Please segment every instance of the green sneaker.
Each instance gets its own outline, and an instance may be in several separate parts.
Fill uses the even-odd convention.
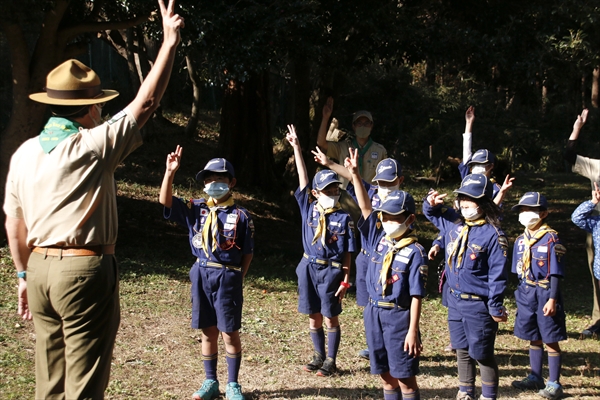
[[[562,385],[561,385],[557,382],[548,381],[544,389],[541,390],[537,393],[541,396],[545,398],[554,400],[555,399],[560,399],[563,395],[563,390]]]
[[[229,400],[245,400],[245,398],[242,393],[241,386],[236,382],[231,382],[227,384],[227,385],[225,393],[226,393],[226,399]]]
[[[529,374],[527,377],[519,381],[513,381],[512,384],[513,387],[522,390],[539,390],[545,387],[543,380],[539,377],[533,374]]]
[[[203,383],[200,389],[199,389],[194,393],[192,398],[195,400],[211,400],[215,398],[219,397],[219,385],[218,381],[210,379],[206,379]]]

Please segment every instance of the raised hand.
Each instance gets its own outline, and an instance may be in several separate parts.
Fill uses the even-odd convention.
[[[326,154],[322,152],[318,146],[317,145],[316,150],[311,150],[311,152],[314,156],[314,161],[323,166],[328,167],[332,164],[332,161],[328,158]]]
[[[323,120],[328,121],[332,114],[334,101],[332,97],[328,97],[328,98],[323,108]]]
[[[598,204],[600,201],[600,191],[596,182],[594,182],[595,191],[594,189],[592,192],[592,201],[594,204]]]
[[[475,118],[475,108],[472,106],[470,106],[467,110],[465,114],[465,118],[466,122],[471,124],[474,122]]]
[[[164,0],[158,0],[163,23],[163,27],[164,43],[176,46],[178,45],[181,39],[179,30],[185,26],[183,18],[174,12],[175,0],[169,0],[168,6],[166,8],[165,5]]]
[[[513,186],[513,182],[515,179],[514,177],[510,177],[510,175],[506,175],[504,182],[501,187],[500,191],[505,192],[509,190]]]
[[[166,166],[167,172],[173,173],[177,171],[180,166],[180,162],[182,154],[182,150],[183,150],[181,146],[177,145],[176,150],[167,155]]]
[[[437,191],[433,190],[434,191],[430,191],[426,199],[426,200],[432,207],[443,204],[444,202],[444,198],[448,195],[446,194],[441,194]]]
[[[349,148],[349,157],[347,157],[344,161],[344,165],[352,175],[359,173],[358,168],[358,151],[357,149]]]
[[[584,109],[581,114],[580,116],[579,114],[573,126],[573,129],[578,129],[580,130],[585,124],[587,119],[588,113],[588,109]]]
[[[287,125],[288,131],[287,135],[286,133],[286,138],[290,144],[293,148],[298,148],[300,147],[297,135],[295,129],[295,128],[293,124],[291,125]]]

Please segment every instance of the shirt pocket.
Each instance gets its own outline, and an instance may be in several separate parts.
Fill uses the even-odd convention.
[[[531,252],[531,259],[532,265],[535,271],[539,271],[544,277],[549,269],[549,260],[548,255],[547,246],[538,246],[540,247],[533,248]]]
[[[224,251],[230,250],[236,246],[237,231],[238,223],[225,223],[219,230],[219,239],[218,241],[220,249]]]
[[[464,268],[471,270],[479,270],[481,269],[485,259],[487,258],[487,248],[478,245],[474,243],[468,243],[463,256],[463,264]]]

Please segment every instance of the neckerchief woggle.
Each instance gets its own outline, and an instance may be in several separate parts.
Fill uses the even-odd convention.
[[[393,239],[386,235],[385,238],[386,243],[388,246],[388,250],[384,257],[382,268],[380,274],[380,280],[382,287],[382,296],[385,297],[385,289],[386,291],[388,277],[387,276],[392,264],[394,256],[399,250],[409,245],[418,241],[417,237],[412,231],[409,235],[401,239],[395,243]]]
[[[452,260],[458,252],[456,267],[460,268],[462,261],[463,254],[466,248],[470,227],[475,226],[479,226],[484,225],[487,221],[483,218],[472,221],[465,220],[465,224],[462,229],[454,244],[452,251],[447,260],[450,271],[452,271]]]
[[[315,207],[319,212],[319,220],[318,225],[315,231],[315,234],[312,241],[313,246],[319,238],[320,236],[321,240],[322,246],[325,247],[326,226],[326,215],[334,212],[340,209],[342,207],[338,201],[335,206],[327,209],[323,209],[323,207],[317,202]]]
[[[356,138],[353,138],[352,143],[355,149],[358,150],[358,155],[359,169],[362,174],[363,157],[366,153],[372,144],[373,142],[372,138],[369,135],[369,138],[367,142],[364,147],[361,148],[358,143]]]
[[[59,144],[68,137],[79,132],[79,128],[82,128],[82,125],[78,123],[62,117],[51,117],[47,122],[43,130],[38,137],[40,145],[45,153],[48,154]]]
[[[547,233],[557,233],[556,231],[550,228],[544,223],[536,232],[533,236],[530,237],[527,229],[525,229],[523,238],[524,244],[524,249],[522,257],[522,263],[521,268],[516,271],[521,279],[526,279],[529,272],[531,268],[531,247],[543,237]]]
[[[201,246],[206,256],[209,257],[208,247],[209,239],[212,239],[211,253],[214,253],[217,247],[218,222],[217,211],[226,209],[228,207],[234,205],[234,200],[232,195],[227,201],[226,201],[217,205],[212,197],[207,200],[206,204],[210,209],[210,211],[203,226]]]

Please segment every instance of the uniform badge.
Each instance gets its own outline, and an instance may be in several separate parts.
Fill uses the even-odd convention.
[[[566,252],[567,251],[565,246],[561,244],[556,244],[554,248],[555,253],[557,258],[557,261],[560,262],[561,260],[561,258]]]
[[[537,263],[539,267],[543,267],[544,265],[544,261],[540,261],[542,260],[538,261],[538,263]]]
[[[392,281],[395,282],[399,280],[399,276],[396,274],[395,273],[392,277]]]
[[[202,248],[202,237],[201,233],[199,233],[195,235],[192,240],[192,243],[195,248]]]
[[[371,153],[371,158],[373,159],[377,159],[378,157],[378,152],[375,152],[375,151]]]
[[[382,252],[384,248],[383,244],[379,244],[377,248],[377,250],[378,252]]]
[[[475,253],[473,253],[470,255],[470,259],[472,260],[476,260],[477,256]]]
[[[209,214],[209,210],[208,210],[204,208],[203,208],[200,210],[200,214],[203,216],[207,216]]]
[[[380,221],[377,221],[376,226],[377,229],[381,229],[381,225],[382,226]]]
[[[236,214],[228,214],[227,217],[226,222],[230,224],[234,224],[236,223],[238,219],[238,215]]]
[[[508,248],[508,241],[506,237],[504,236],[498,236],[498,242],[502,250],[506,251]]]
[[[126,115],[125,111],[122,110],[112,117],[108,122],[109,125],[111,125],[118,121],[119,120],[125,117]]]

